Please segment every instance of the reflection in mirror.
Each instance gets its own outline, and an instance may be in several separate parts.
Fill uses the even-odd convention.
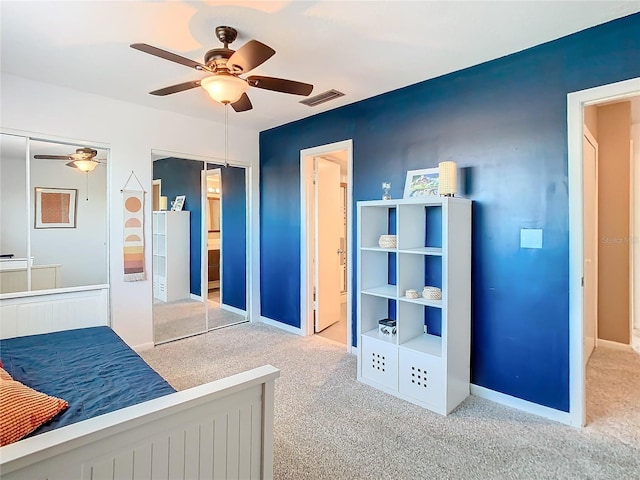
[[[200,256],[201,206],[201,194],[200,181],[203,163],[199,161],[153,155],[153,164],[154,196],[158,199],[153,216],[153,285],[154,299],[153,303],[154,337],[155,344],[206,332],[206,303],[201,291],[201,260]],[[181,211],[165,210],[179,195],[185,195],[185,201]],[[166,196],[167,201],[162,200]]]
[[[154,232],[153,278],[154,284],[154,343],[160,343],[247,321],[246,254],[246,205],[245,169],[208,164],[205,170],[203,161],[153,155],[153,178],[155,203],[161,208],[165,205],[171,206],[176,197],[185,195],[185,203],[181,212],[154,211]],[[168,227],[169,217],[189,218],[184,226]],[[173,297],[167,293],[174,287],[180,292]],[[224,186],[226,178],[229,183],[228,188]],[[228,247],[221,249],[225,240]]]
[[[247,321],[246,254],[247,195],[245,182],[246,174],[245,168],[207,164],[206,183],[207,187],[206,218],[208,219],[207,246],[208,329],[211,330]]]
[[[0,286],[0,293],[9,293],[27,290],[27,239],[29,228],[27,211],[27,138],[3,134],[0,137]]]
[[[3,255],[13,255],[13,259],[23,259],[22,263],[18,262],[10,266],[5,258],[2,262],[0,292],[7,293],[34,290],[108,284],[107,211],[107,151],[82,146],[28,139],[29,160],[26,160],[26,139],[22,138],[23,146],[20,160],[13,154],[9,154],[16,139],[3,134],[1,166],[2,182],[2,205],[0,215],[3,220],[0,242]],[[27,266],[26,257],[31,260]]]

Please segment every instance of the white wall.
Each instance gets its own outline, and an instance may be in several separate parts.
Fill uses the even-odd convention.
[[[131,346],[141,348],[152,344],[152,289],[151,280],[127,283],[122,281],[122,227],[121,188],[133,170],[148,193],[145,207],[146,269],[150,272],[152,259],[151,234],[152,149],[207,157],[224,160],[224,129],[221,123],[192,118],[34,81],[2,73],[1,78],[0,102],[2,106],[1,128],[32,133],[47,138],[94,143],[110,147],[108,199],[110,204],[109,238],[111,251],[110,268],[112,327]],[[258,132],[230,127],[229,134],[229,156],[231,163],[240,162],[252,165],[251,265],[253,280],[251,291],[251,313],[253,318],[259,318],[258,203]],[[223,110],[212,104],[212,118],[223,119]]]
[[[25,217],[27,209],[26,190],[26,142],[23,138],[8,136],[2,136],[0,150],[0,230],[1,234],[0,253],[5,254],[14,254],[16,258],[26,258],[27,252],[27,236],[28,226]]]
[[[87,174],[66,166],[66,161],[52,160],[32,160],[30,169],[31,193],[35,187],[77,189],[76,228],[34,229],[34,205],[30,207],[28,223],[31,233],[31,255],[36,265],[53,264],[61,264],[61,287],[104,284],[108,280],[106,243],[107,239],[107,197],[107,168],[99,165],[93,172]],[[87,178],[89,182],[89,190],[87,196]]]

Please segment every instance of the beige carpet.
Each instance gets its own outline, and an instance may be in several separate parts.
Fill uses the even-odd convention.
[[[355,356],[345,353],[342,346],[317,336],[300,337],[260,323],[247,323],[159,346],[142,354],[146,361],[179,390],[268,363],[281,369],[281,377],[276,381],[275,452],[274,478],[283,480],[420,479],[490,480],[499,479],[637,479],[640,471],[640,446],[636,440],[639,426],[636,422],[640,404],[638,394],[620,410],[621,403],[607,395],[600,396],[601,410],[591,404],[593,423],[584,429],[573,428],[472,396],[450,415],[443,417],[357,382]],[[620,396],[633,382],[637,387],[640,370],[635,367],[619,371],[605,351],[592,358],[589,382],[590,395],[596,392],[596,384],[618,386],[610,377],[622,375]]]
[[[640,448],[640,355],[632,351],[625,351],[603,347],[598,347],[593,353],[587,366],[587,418],[588,430],[596,431],[617,439],[628,445]],[[636,478],[640,479],[640,469]]]

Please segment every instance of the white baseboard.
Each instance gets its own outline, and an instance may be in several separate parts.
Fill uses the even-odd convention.
[[[640,354],[640,329],[634,329],[632,332],[631,342],[631,346],[634,351]]]
[[[351,354],[358,356],[359,354],[359,348],[357,347],[351,346],[349,351],[350,351]]]
[[[627,351],[633,351],[632,347],[628,344],[624,344],[612,341],[601,339],[596,339],[596,347],[603,347]]]
[[[268,325],[273,326],[294,334],[302,336],[304,335],[301,328],[296,327],[262,316],[261,315],[260,321]]]
[[[236,307],[231,306],[226,304],[220,304],[220,308],[223,310],[240,315],[245,316],[246,318],[247,314],[246,310],[242,310]]]
[[[571,417],[569,413],[544,406],[483,387],[471,383],[470,388],[471,394],[500,404],[555,421],[565,424],[571,425]]]
[[[155,344],[152,342],[148,342],[150,343],[146,343],[134,346],[131,348],[137,353],[154,348]]]
[[[193,294],[190,294],[190,298],[197,301],[202,302],[203,302],[203,300],[202,296]]]

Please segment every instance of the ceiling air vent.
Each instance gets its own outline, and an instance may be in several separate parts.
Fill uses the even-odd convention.
[[[344,93],[338,91],[334,89],[332,89],[316,95],[305,99],[299,102],[310,107],[313,107],[339,97],[344,96]]]

